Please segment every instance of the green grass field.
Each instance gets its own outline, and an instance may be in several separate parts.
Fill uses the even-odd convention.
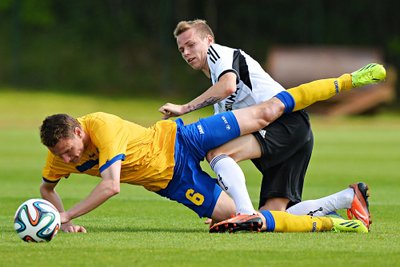
[[[76,224],[83,224],[88,230],[88,234],[73,234],[59,233],[51,243],[25,243],[19,239],[13,228],[13,218],[16,208],[25,200],[39,196],[38,188],[41,182],[41,167],[44,162],[46,150],[39,142],[38,127],[45,116],[55,113],[69,113],[76,116],[100,110],[113,113],[145,125],[150,125],[161,117],[157,111],[163,101],[153,100],[108,99],[89,96],[63,95],[17,91],[2,89],[0,93],[0,242],[0,266],[203,266],[400,266],[400,219],[399,208],[400,116],[392,115],[377,116],[372,118],[345,118],[331,119],[312,117],[315,140],[315,148],[305,184],[303,199],[317,198],[344,189],[348,184],[361,180],[370,184],[372,196],[370,200],[373,222],[370,234],[322,233],[265,233],[209,234],[203,220],[186,208],[139,187],[122,185],[121,193],[107,202],[95,211],[75,220]],[[57,187],[67,208],[86,196],[97,182],[98,178],[83,176],[72,176]],[[246,174],[249,191],[256,206],[261,176],[249,162],[241,164]],[[210,109],[183,118],[188,122],[211,113]]]

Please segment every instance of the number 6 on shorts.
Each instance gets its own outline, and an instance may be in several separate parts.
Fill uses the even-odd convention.
[[[204,196],[202,194],[198,193],[197,193],[192,189],[188,189],[185,194],[186,198],[196,205],[199,206],[201,206],[203,204],[204,200]]]

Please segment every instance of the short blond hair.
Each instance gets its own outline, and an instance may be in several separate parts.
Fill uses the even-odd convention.
[[[181,34],[186,31],[192,28],[195,28],[202,38],[204,38],[208,35],[211,35],[214,39],[214,33],[205,20],[199,19],[194,19],[196,20],[186,21],[180,21],[177,25],[173,33],[175,38],[176,38]]]

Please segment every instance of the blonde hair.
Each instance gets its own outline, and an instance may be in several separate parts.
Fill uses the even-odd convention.
[[[211,35],[214,40],[214,33],[205,20],[199,19],[194,19],[196,20],[186,21],[180,21],[177,25],[173,33],[175,38],[176,38],[181,34],[186,31],[192,28],[194,28],[199,35],[203,38],[207,37],[207,35]]]

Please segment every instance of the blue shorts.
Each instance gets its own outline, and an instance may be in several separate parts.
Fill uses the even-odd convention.
[[[215,179],[201,169],[200,163],[204,158],[208,151],[221,145],[239,136],[240,136],[240,129],[236,119],[232,112],[225,112],[204,119],[200,119],[198,122],[184,126],[181,119],[177,119],[177,131],[175,149],[175,165],[173,177],[166,188],[156,192],[160,195],[183,204],[197,213],[201,217],[211,217],[217,201],[222,191]]]

